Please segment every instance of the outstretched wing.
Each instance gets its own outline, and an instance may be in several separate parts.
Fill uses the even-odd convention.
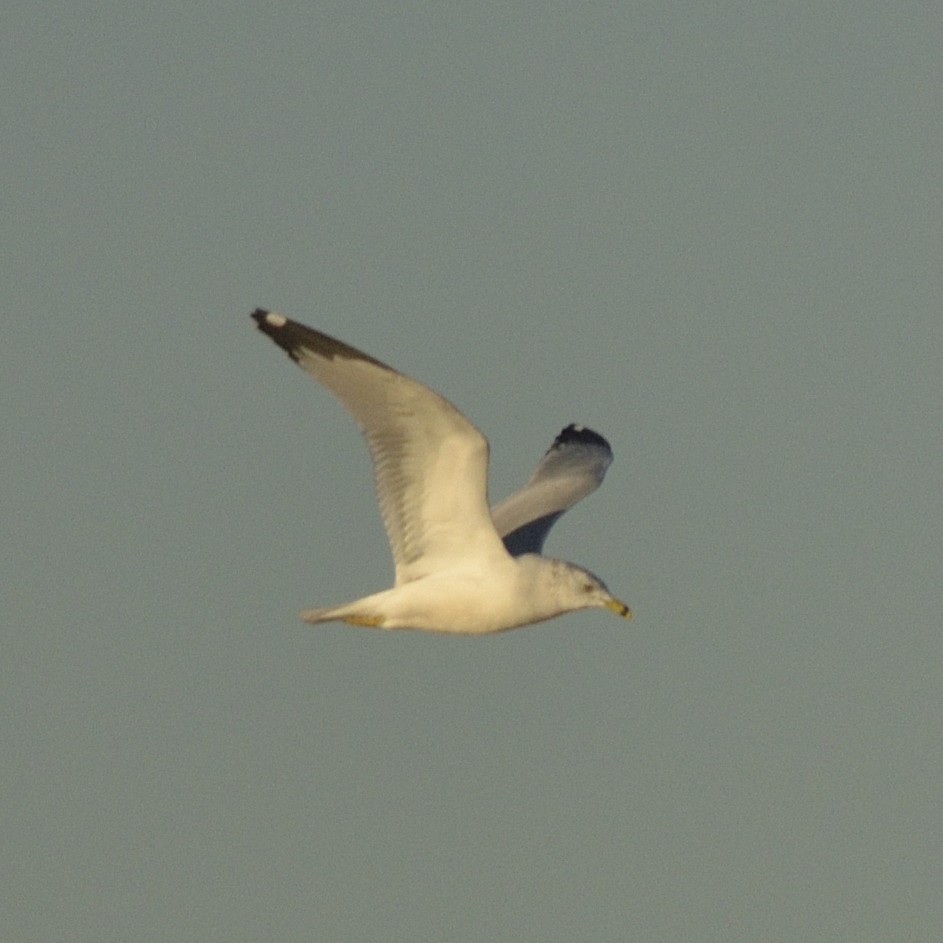
[[[331,391],[356,419],[367,441],[372,459],[378,501],[394,558],[397,585],[479,555],[506,554],[492,521],[487,502],[488,442],[476,427],[441,395],[354,348],[274,312],[257,309],[252,315],[259,329],[289,354],[302,368]]]
[[[609,443],[599,434],[582,426],[571,424],[562,430],[542,459],[527,484],[492,509],[492,518],[508,552],[513,556],[529,553],[540,553],[550,528],[563,513],[600,485],[613,458]]]

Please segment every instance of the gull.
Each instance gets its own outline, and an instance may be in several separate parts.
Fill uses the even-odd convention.
[[[487,500],[488,441],[458,409],[437,392],[343,342],[272,311],[258,309],[251,315],[258,327],[308,373],[333,393],[354,417],[366,439],[373,464],[376,493],[395,564],[394,587],[344,604],[304,610],[300,618],[311,624],[337,620],[354,625],[393,629],[403,628],[471,635],[497,632],[546,620],[576,610],[601,606],[630,619],[630,608],[612,595],[602,580],[580,566],[541,555],[547,533],[563,512],[599,486],[613,457],[608,443],[600,434],[578,425],[569,425],[559,434],[525,486],[491,510]]]

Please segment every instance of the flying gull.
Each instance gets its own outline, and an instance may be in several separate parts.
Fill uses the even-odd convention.
[[[486,634],[538,622],[576,610],[602,606],[630,619],[630,608],[612,595],[600,578],[574,564],[541,555],[547,533],[563,512],[599,486],[613,457],[608,443],[601,435],[579,425],[569,425],[559,434],[524,487],[491,510],[487,501],[488,442],[479,430],[440,394],[353,347],[274,312],[258,309],[251,315],[258,327],[308,373],[329,389],[353,416],[366,438],[372,459],[377,496],[395,563],[394,587],[345,604],[301,611],[301,618],[310,624],[337,620],[356,625],[394,629],[408,628],[457,634]]]

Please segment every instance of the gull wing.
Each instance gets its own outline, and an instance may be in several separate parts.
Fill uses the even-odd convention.
[[[563,513],[600,485],[613,458],[611,448],[604,437],[585,427],[572,424],[562,430],[542,459],[527,484],[492,509],[492,518],[508,552],[514,557],[529,553],[540,553],[550,528]]]
[[[378,501],[395,563],[397,586],[478,555],[506,555],[493,524],[487,502],[488,443],[484,436],[449,401],[431,389],[354,348],[274,312],[257,309],[252,315],[259,329],[283,349],[303,369],[331,391],[354,417],[367,441],[372,460]]]

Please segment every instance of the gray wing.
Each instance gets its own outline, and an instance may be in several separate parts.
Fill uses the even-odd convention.
[[[514,556],[530,553],[540,553],[550,528],[563,513],[600,485],[613,458],[611,448],[605,438],[590,429],[577,425],[569,425],[561,431],[525,486],[491,509],[495,527],[509,553]]]

